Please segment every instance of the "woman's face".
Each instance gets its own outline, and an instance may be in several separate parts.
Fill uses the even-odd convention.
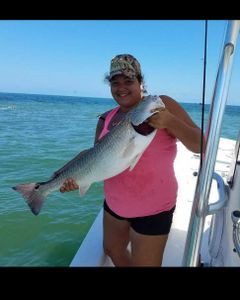
[[[143,90],[141,85],[137,79],[131,79],[123,75],[118,75],[114,76],[110,83],[111,87],[111,92],[113,97],[120,106],[123,111],[127,111],[128,110],[134,106],[142,99],[143,95]]]

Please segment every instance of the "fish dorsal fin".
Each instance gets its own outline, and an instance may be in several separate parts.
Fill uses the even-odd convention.
[[[138,162],[141,157],[143,153],[141,153],[137,155],[131,162],[130,166],[129,171],[132,171]]]
[[[83,197],[88,190],[91,184],[87,185],[80,186],[82,185],[79,186],[79,191],[80,197]]]
[[[91,149],[86,149],[88,150],[84,150],[79,153],[71,160],[64,165],[59,169],[55,171],[52,175],[50,179],[54,179],[58,177],[61,173],[68,169],[68,168],[82,157],[84,153],[85,153],[89,150]]]
[[[67,162],[63,167],[62,167],[53,173],[50,179],[54,179],[56,178],[63,172],[67,169],[68,169],[71,164],[78,159],[76,158],[72,161]]]

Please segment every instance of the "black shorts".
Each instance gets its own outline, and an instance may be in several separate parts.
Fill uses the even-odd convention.
[[[148,216],[131,218],[125,218],[118,215],[111,210],[107,204],[105,199],[104,204],[104,210],[108,212],[110,214],[117,219],[121,220],[125,220],[129,222],[131,227],[137,232],[141,234],[150,235],[164,235],[169,234],[172,222],[173,214],[173,213],[175,209],[175,205],[172,209],[168,211],[161,212],[157,214]]]

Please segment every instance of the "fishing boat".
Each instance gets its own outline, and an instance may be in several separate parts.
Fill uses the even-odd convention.
[[[206,147],[205,154],[195,154],[186,149],[182,143],[177,142],[178,153],[174,163],[175,172],[179,185],[177,204],[174,214],[172,226],[164,253],[162,267],[195,267],[204,266],[213,267],[240,266],[240,153],[240,129],[236,140],[221,138],[221,128],[226,104],[232,66],[234,58],[240,26],[240,21],[228,21],[220,62],[213,93],[206,135]],[[70,267],[108,267],[113,266],[111,259],[104,253],[102,244],[103,238],[103,229],[102,224],[103,210],[101,209],[71,263]],[[129,250],[132,244],[128,244]]]

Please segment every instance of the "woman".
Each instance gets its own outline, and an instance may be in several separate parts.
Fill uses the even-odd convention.
[[[105,253],[110,256],[115,266],[161,266],[164,251],[170,229],[177,196],[177,184],[173,165],[176,154],[176,139],[180,140],[189,150],[199,153],[200,149],[201,131],[191,119],[184,109],[173,98],[161,94],[161,98],[165,105],[165,109],[160,109],[150,118],[145,128],[139,128],[140,133],[146,134],[153,128],[158,129],[154,138],[132,171],[127,170],[109,179],[104,181],[104,192],[105,196],[103,225],[104,231],[104,239],[103,244]],[[95,144],[125,117],[127,112],[139,103],[144,98],[144,84],[140,64],[132,55],[122,54],[114,57],[111,61],[110,72],[106,79],[110,84],[112,96],[119,106],[114,109],[103,114],[99,119],[96,130]],[[79,187],[72,179],[67,179],[60,189],[61,192],[71,191]],[[127,248],[129,241],[131,242],[131,253]]]

